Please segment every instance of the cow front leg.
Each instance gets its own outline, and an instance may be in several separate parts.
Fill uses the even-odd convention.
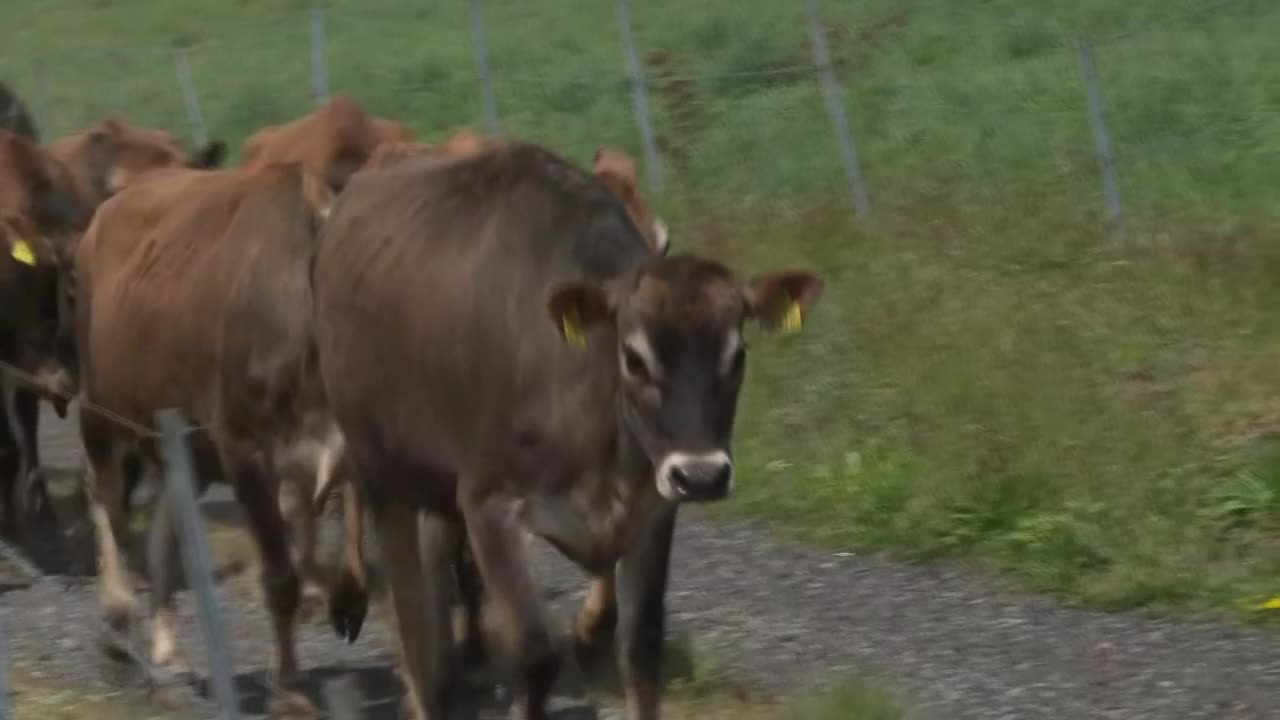
[[[447,578],[449,568],[452,530],[446,520],[435,514],[426,514],[419,529],[417,509],[394,503],[378,503],[373,514],[390,593],[394,637],[399,641],[399,669],[405,689],[402,715],[412,720],[438,720],[445,717],[446,697],[452,645]]]
[[[657,720],[660,716],[660,677],[665,628],[665,598],[676,513],[676,508],[665,509],[654,525],[620,561],[617,570],[619,610],[618,629],[618,660],[626,702],[627,720]]]
[[[559,670],[560,660],[546,622],[534,579],[523,529],[517,518],[518,505],[512,501],[498,498],[464,498],[462,504],[470,544],[486,595],[492,599],[493,606],[498,615],[506,652],[514,671],[512,716],[513,720],[543,720],[547,718],[546,701]]]
[[[24,534],[31,520],[42,510],[47,498],[47,489],[39,466],[38,439],[39,397],[27,388],[6,382],[3,395],[5,415],[17,452],[17,469],[10,499],[15,513],[17,534]]]
[[[579,611],[575,625],[575,638],[580,654],[592,653],[608,645],[617,623],[616,579],[614,569],[610,569],[592,578],[587,597]]]

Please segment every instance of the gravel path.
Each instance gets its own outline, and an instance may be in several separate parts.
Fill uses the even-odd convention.
[[[761,528],[743,523],[709,523],[696,512],[681,512],[669,600],[673,633],[690,636],[697,653],[707,652],[742,681],[780,694],[831,681],[861,676],[900,691],[914,719],[963,720],[971,718],[1280,719],[1280,635],[1210,623],[1157,621],[1128,614],[1108,614],[1063,608],[1043,598],[1002,593],[994,584],[967,571],[933,566],[909,566],[857,555],[823,553],[771,539]],[[32,587],[3,593],[3,613],[11,659],[34,665],[54,677],[109,687],[107,679],[83,669],[102,665],[93,646],[92,586],[50,578]],[[375,622],[353,647],[338,643],[321,618],[303,627],[300,657],[323,676],[353,669],[367,696],[389,708],[396,689],[387,664],[385,630]],[[260,688],[263,669],[270,655],[265,617],[256,602],[224,591],[238,667],[249,672],[240,679],[246,689]],[[580,575],[548,550],[539,556],[542,581],[558,606],[576,603],[585,585]],[[45,463],[64,466],[78,462],[69,428],[46,422]],[[190,598],[183,596],[188,646],[194,656],[200,649]],[[561,718],[592,717],[581,709],[569,709]]]

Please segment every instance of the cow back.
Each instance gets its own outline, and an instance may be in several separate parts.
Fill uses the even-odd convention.
[[[412,445],[420,463],[451,466],[508,449],[485,446],[514,437],[512,427],[528,420],[565,441],[598,446],[598,434],[613,432],[612,426],[583,424],[582,406],[611,398],[613,377],[607,373],[593,380],[588,354],[565,349],[546,311],[548,289],[557,282],[581,278],[610,279],[655,259],[618,199],[598,179],[537,146],[512,142],[467,157],[445,161],[430,156],[414,157],[382,172],[357,176],[339,199],[322,235],[315,273],[318,343],[335,406],[388,408],[376,418],[354,419],[350,425],[378,433],[378,444]]]
[[[276,165],[260,172],[171,170],[152,173],[102,205],[79,250],[79,330],[85,350],[84,383],[96,400],[142,420],[161,407],[180,407],[197,419],[223,416],[227,374],[242,373],[260,357],[280,350],[301,362],[307,355],[306,329],[310,312],[308,273],[318,214],[308,201],[301,169],[295,165]]]

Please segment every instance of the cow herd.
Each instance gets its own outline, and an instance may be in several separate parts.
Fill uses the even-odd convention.
[[[4,533],[19,537],[46,498],[34,439],[41,398],[62,415],[75,398],[87,468],[82,484],[97,542],[99,604],[114,639],[127,636],[136,601],[123,552],[133,491],[143,473],[163,470],[152,418],[160,409],[177,408],[199,428],[189,438],[201,484],[226,483],[233,489],[258,552],[263,592],[274,630],[273,690],[278,706],[307,713],[293,631],[304,595],[325,598],[335,632],[354,643],[368,612],[368,593],[360,540],[366,511],[381,550],[407,717],[444,718],[480,632],[481,604],[493,611],[492,644],[512,690],[512,718],[541,719],[561,662],[530,567],[528,538],[542,537],[591,575],[591,589],[574,626],[578,647],[599,649],[614,640],[630,720],[657,719],[666,584],[678,505],[726,498],[734,486],[731,438],[745,364],[747,319],[767,330],[795,331],[823,290],[822,278],[805,270],[779,270],[744,279],[708,258],[668,254],[668,230],[638,191],[634,164],[625,153],[602,146],[589,171],[539,144],[462,130],[440,143],[423,143],[402,123],[373,116],[342,95],[295,121],[259,130],[244,143],[239,165],[227,167],[221,141],[190,152],[165,131],[140,128],[113,114],[77,135],[41,143],[18,97],[0,87],[0,390],[0,477]],[[152,587],[150,663],[164,670],[184,670],[173,610],[175,528],[168,502],[160,501],[149,515],[147,561]],[[314,563],[315,514],[328,491],[340,488],[344,521],[341,569],[325,591]],[[311,500],[291,514],[282,507],[281,490],[292,487]],[[467,618],[464,630],[454,629],[455,603]]]

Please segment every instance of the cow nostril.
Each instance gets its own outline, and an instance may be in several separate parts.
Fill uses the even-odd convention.
[[[670,479],[672,487],[680,496],[688,495],[690,490],[690,478],[684,469],[679,466],[674,466],[670,472]]]

